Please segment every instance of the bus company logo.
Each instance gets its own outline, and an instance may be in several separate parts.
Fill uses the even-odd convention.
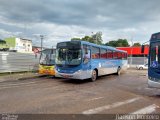
[[[110,65],[114,65],[115,64],[109,61],[107,61],[106,64]]]
[[[107,61],[106,60],[106,64],[111,64],[111,62]]]
[[[157,61],[153,61],[152,63],[152,67],[155,68],[159,67],[158,66],[158,62]]]

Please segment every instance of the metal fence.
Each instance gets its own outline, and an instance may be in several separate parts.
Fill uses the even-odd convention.
[[[146,57],[128,57],[128,64],[131,65],[137,65],[144,64],[148,63],[148,58]]]
[[[38,68],[39,56],[37,57],[36,58],[34,54],[30,54],[11,52],[0,52],[0,73],[9,72],[15,72],[28,71],[37,70]]]
[[[39,54],[36,58],[34,54],[17,53],[15,52],[0,52],[0,73],[9,72],[16,72],[29,71],[38,70]],[[128,64],[134,66],[134,65],[143,64],[147,63],[147,58],[145,57],[128,57]]]

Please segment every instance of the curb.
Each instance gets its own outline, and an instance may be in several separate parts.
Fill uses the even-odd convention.
[[[30,79],[39,78],[41,76],[33,76],[31,77],[27,77],[19,78],[16,80],[26,80]]]

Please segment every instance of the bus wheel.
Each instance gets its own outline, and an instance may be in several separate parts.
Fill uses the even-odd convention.
[[[98,71],[94,70],[93,69],[92,74],[91,80],[92,82],[96,81],[97,77],[97,72]]]
[[[119,66],[117,70],[117,75],[120,75],[121,73],[121,68]]]
[[[143,67],[140,67],[139,70],[143,70]]]

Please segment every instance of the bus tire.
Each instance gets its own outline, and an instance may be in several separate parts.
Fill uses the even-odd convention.
[[[117,73],[115,73],[119,76],[121,73],[121,68],[119,67],[118,66]]]
[[[97,71],[94,69],[92,72],[91,80],[92,82],[96,81],[97,77]]]
[[[140,67],[139,70],[143,70],[143,67]]]

